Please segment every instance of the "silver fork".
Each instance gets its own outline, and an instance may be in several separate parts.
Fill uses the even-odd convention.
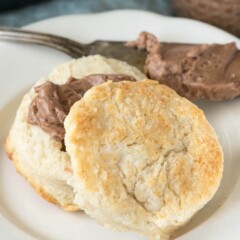
[[[108,57],[115,58],[126,62],[134,66],[143,71],[143,67],[145,62],[146,56],[146,52],[142,50],[138,50],[134,48],[126,47],[125,42],[117,41],[102,41],[98,40],[88,44],[83,44],[79,42],[63,37],[51,34],[49,34],[32,31],[6,27],[0,27],[0,40],[9,41],[13,41],[17,42],[38,44],[53,48],[54,48],[67,54],[74,58],[78,58],[84,56],[98,54]]]

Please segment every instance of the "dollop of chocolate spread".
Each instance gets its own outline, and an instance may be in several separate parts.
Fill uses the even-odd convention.
[[[200,45],[194,44],[168,43],[159,43],[155,36],[146,32],[142,32],[136,41],[128,42],[128,46],[147,50],[148,54],[145,65],[145,72],[149,78],[156,80],[163,84],[167,85],[177,91],[180,95],[190,99],[200,99],[204,98],[212,100],[219,100],[232,99],[240,95],[240,52],[236,47],[236,43],[220,44],[204,44]]]
[[[134,77],[128,75],[122,74],[94,74],[78,79],[72,78],[68,79],[67,83],[61,85],[55,84],[49,81],[39,86],[35,87],[36,96],[31,103],[29,109],[28,115],[27,122],[34,125],[38,125],[42,130],[49,134],[57,140],[63,141],[65,133],[63,123],[66,117],[69,112],[71,107],[74,103],[82,98],[86,91],[87,91],[94,86],[101,84],[109,80],[116,82],[125,80],[132,81],[137,81]]]

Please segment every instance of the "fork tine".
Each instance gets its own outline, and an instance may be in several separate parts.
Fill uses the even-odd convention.
[[[31,43],[38,44],[46,46],[57,49],[75,58],[80,57],[81,57],[87,54],[84,51],[85,48],[83,44],[80,43],[67,38],[55,35],[24,30],[13,28],[4,27],[0,27],[0,40],[14,41],[18,42],[27,43]]]

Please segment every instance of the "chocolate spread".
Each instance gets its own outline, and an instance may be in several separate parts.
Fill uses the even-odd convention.
[[[137,40],[127,44],[129,46],[147,50],[148,54],[145,64],[145,73],[152,79],[158,80],[161,83],[169,86],[177,91],[180,95],[190,99],[199,99],[204,98],[214,100],[232,99],[235,97],[240,95],[240,53],[235,43],[222,44],[204,44],[200,45],[173,43],[159,43],[155,36],[146,32],[142,32]]]
[[[103,83],[109,80],[116,82],[126,80],[132,81],[136,81],[134,77],[123,74],[93,74],[80,79],[76,79],[71,77],[66,84],[59,85],[51,82],[47,82],[39,86],[35,87],[36,96],[30,105],[27,120],[29,124],[37,125],[44,131],[49,134],[56,139],[62,141],[64,138],[65,132],[63,124],[66,116],[69,112],[71,107],[74,103],[82,98],[86,91],[87,91],[92,87]]]

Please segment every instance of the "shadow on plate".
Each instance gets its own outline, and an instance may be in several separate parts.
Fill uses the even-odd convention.
[[[204,100],[193,102],[197,105],[205,112],[207,118],[212,124],[216,131],[223,149],[224,157],[224,168],[223,177],[219,188],[217,192],[211,201],[193,217],[191,221],[184,227],[175,232],[173,238],[179,237],[198,227],[214,215],[220,209],[236,187],[236,184],[240,179],[239,171],[240,167],[240,163],[239,159],[240,153],[240,149],[238,145],[240,138],[239,120],[237,120],[236,113],[240,112],[240,99],[238,98],[231,101],[216,102],[212,102]],[[228,124],[227,119],[231,120],[235,120],[234,124],[230,121]],[[238,196],[238,202],[240,199]]]
[[[1,133],[0,131],[1,140],[1,144],[2,142],[6,136],[14,120],[16,113],[18,107],[23,97],[27,90],[25,90],[20,93],[5,105],[0,111]]]

